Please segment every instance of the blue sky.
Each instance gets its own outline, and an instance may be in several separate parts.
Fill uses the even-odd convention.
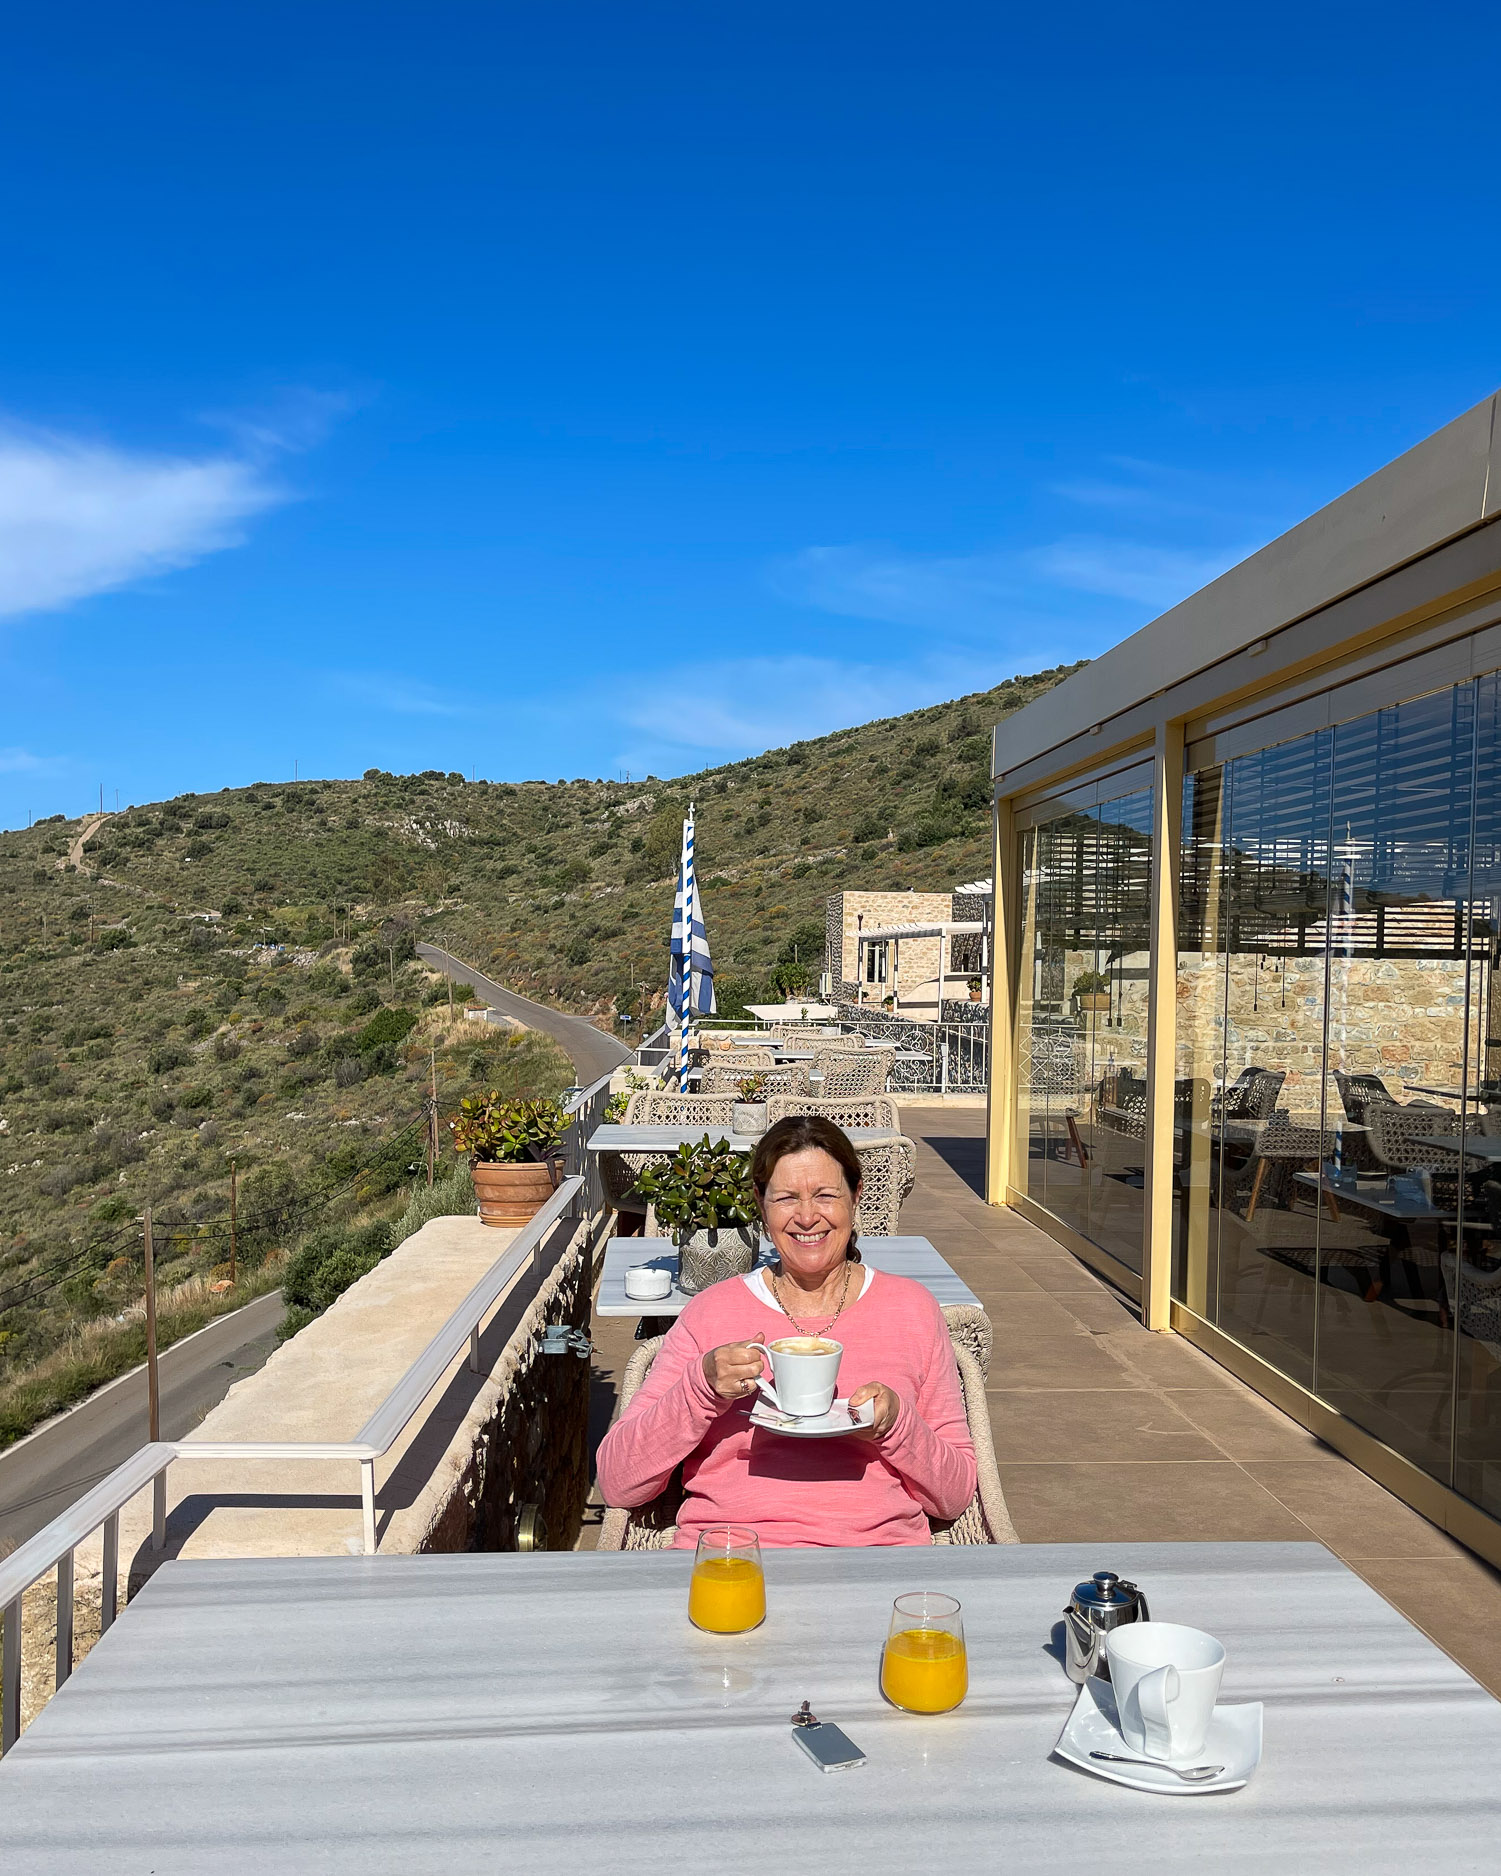
[[[310,4],[92,6],[62,3],[9,15],[0,112],[0,825],[51,812],[284,777],[437,766],[505,778],[675,773],[1101,650],[1501,383],[1494,131],[1479,83],[1501,49],[1495,8],[1265,5],[1256,9],[842,5]]]

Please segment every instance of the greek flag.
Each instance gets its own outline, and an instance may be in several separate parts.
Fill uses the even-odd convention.
[[[694,870],[694,824],[692,805],[684,825],[671,940],[672,963],[668,1002],[679,1027],[678,1087],[685,1087],[688,1067],[688,1036],[692,1015],[713,1015],[715,1008],[712,962],[707,942]]]

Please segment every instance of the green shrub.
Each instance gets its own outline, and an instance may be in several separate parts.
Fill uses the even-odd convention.
[[[345,1291],[387,1257],[395,1244],[391,1224],[379,1221],[347,1232],[328,1227],[314,1233],[288,1261],[281,1288],[289,1312],[278,1333],[283,1340],[323,1311]]]
[[[416,1012],[400,1008],[387,1008],[379,1011],[354,1037],[355,1048],[360,1054],[370,1055],[383,1048],[396,1048],[418,1023]]]
[[[96,943],[96,948],[101,951],[109,951],[132,947],[135,942],[130,932],[122,927],[112,927],[99,933]]]

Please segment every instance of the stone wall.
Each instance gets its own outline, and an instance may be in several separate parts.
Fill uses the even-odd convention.
[[[946,893],[847,891],[827,897],[825,965],[836,985],[853,985],[857,971],[857,941],[860,919],[867,930],[905,923],[946,921],[952,918],[953,895]],[[900,976],[913,987],[937,976],[937,939],[903,940],[900,947]],[[870,985],[867,994],[884,994]]]
[[[587,1435],[591,1362],[574,1354],[544,1354],[539,1350],[544,1326],[562,1322],[588,1333],[592,1264],[586,1240],[580,1237],[552,1272],[518,1324],[466,1423],[465,1437],[450,1449],[454,1463],[437,1477],[414,1512],[429,1514],[428,1528],[416,1536],[415,1548],[422,1552],[516,1549],[519,1518],[527,1505],[538,1507],[545,1527],[547,1549],[571,1549],[577,1539],[588,1492]]]

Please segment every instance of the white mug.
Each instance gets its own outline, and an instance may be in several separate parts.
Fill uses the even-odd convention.
[[[761,1353],[771,1367],[774,1383],[763,1373],[758,1379],[759,1386],[779,1411],[797,1417],[815,1417],[829,1413],[835,1397],[842,1345],[827,1337],[794,1335],[766,1343],[754,1341],[747,1345]],[[810,1352],[799,1344],[822,1343],[824,1352]]]
[[[1218,1696],[1226,1657],[1222,1644],[1203,1631],[1172,1623],[1144,1621],[1124,1625],[1108,1632],[1106,1647],[1120,1730],[1131,1750],[1146,1757],[1168,1760],[1192,1757],[1202,1750]]]

